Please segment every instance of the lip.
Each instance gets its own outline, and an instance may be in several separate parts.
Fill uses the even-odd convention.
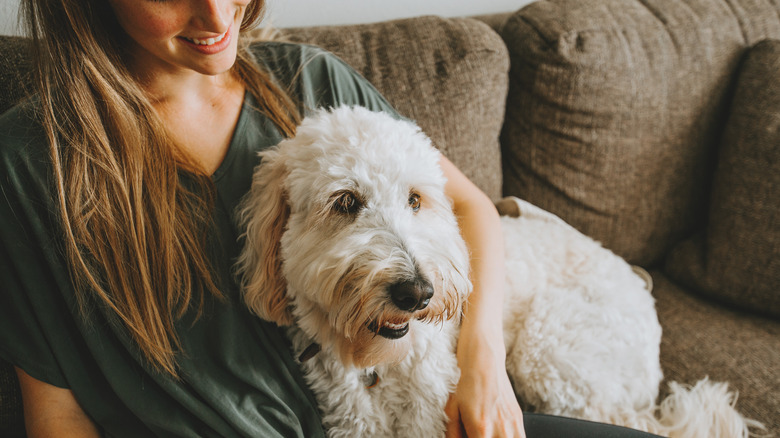
[[[183,36],[176,37],[187,46],[200,53],[208,55],[220,53],[226,49],[230,44],[233,38],[232,31],[232,23],[221,40],[210,45],[197,44]]]
[[[377,321],[372,321],[368,326],[369,330],[385,338],[393,340],[402,338],[409,332],[410,326],[410,322],[408,321],[401,323],[386,323],[379,327]]]

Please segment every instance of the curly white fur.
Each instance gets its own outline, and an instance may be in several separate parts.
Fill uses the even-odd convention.
[[[301,356],[304,375],[316,396],[330,437],[404,436],[412,429],[417,436],[442,436],[447,425],[443,407],[460,377],[454,353],[462,304],[472,288],[468,278],[469,256],[444,190],[445,178],[438,165],[439,154],[416,125],[360,108],[344,108],[314,113],[303,121],[295,137],[264,153],[240,214],[246,246],[238,262],[247,306],[261,317],[287,327],[295,354]],[[502,218],[507,258],[507,295],[504,314],[507,368],[520,400],[537,411],[619,424],[678,437],[746,436],[749,422],[733,409],[734,396],[722,385],[704,380],[689,390],[677,385],[660,407],[655,404],[662,375],[659,363],[660,329],[647,283],[628,264],[553,215],[515,198],[519,218]],[[433,293],[430,302],[411,309],[399,307],[391,292],[400,281],[418,293],[429,284]]]

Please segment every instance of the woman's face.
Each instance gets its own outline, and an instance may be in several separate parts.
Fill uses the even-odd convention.
[[[236,60],[238,36],[245,9],[251,0],[109,0],[120,25],[128,36],[132,58],[130,68],[138,74],[152,74],[163,71],[174,73],[183,70],[189,70],[208,75],[217,75],[230,69]]]

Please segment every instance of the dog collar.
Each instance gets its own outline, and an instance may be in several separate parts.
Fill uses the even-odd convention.
[[[378,385],[379,381],[379,377],[376,371],[372,371],[372,373],[369,377],[369,383],[365,385],[366,389],[371,389]]]
[[[321,346],[316,343],[312,343],[300,354],[298,358],[300,363],[303,363],[313,358],[317,354],[321,351]],[[368,383],[365,385],[366,389],[371,389],[377,386],[379,382],[379,377],[377,372],[373,371],[369,377],[368,375]]]
[[[321,346],[316,343],[312,343],[301,353],[298,359],[301,364],[311,359],[321,350]]]

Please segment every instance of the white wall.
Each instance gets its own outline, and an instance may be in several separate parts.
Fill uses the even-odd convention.
[[[533,0],[324,0],[267,0],[268,10],[267,17],[276,27],[307,26],[326,24],[340,24],[363,23],[422,15],[439,15],[448,17],[484,14],[513,11]],[[20,33],[17,27],[17,13],[19,0],[0,0],[0,35],[15,35]]]
[[[449,17],[475,15],[514,11],[532,0],[328,0],[324,1],[310,0],[268,0],[267,17],[276,27],[307,26],[325,24],[348,24],[372,22],[423,15],[439,15]]]
[[[15,35],[19,33],[17,29],[17,13],[19,0],[0,0],[0,35]]]

